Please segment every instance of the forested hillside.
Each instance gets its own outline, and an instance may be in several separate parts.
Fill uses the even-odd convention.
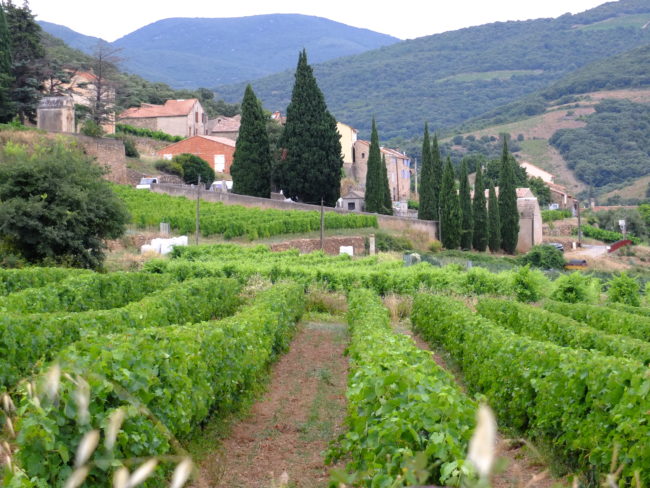
[[[650,29],[642,28],[650,19],[650,4],[643,0],[623,0],[609,3],[581,14],[519,22],[505,22],[473,27],[403,42],[358,55],[334,60],[314,66],[319,85],[324,91],[329,108],[337,118],[360,129],[362,137],[368,137],[370,120],[374,114],[385,138],[408,137],[420,134],[425,120],[436,130],[449,128],[543,88],[582,66],[650,42]],[[253,87],[268,109],[285,110],[289,101],[293,70],[252,82]],[[244,90],[242,85],[217,87],[217,92],[227,100],[236,101]],[[530,106],[529,114],[538,113],[540,107]]]
[[[359,53],[398,42],[397,38],[365,29],[360,29],[319,17],[293,14],[275,14],[235,18],[173,18],[161,20],[143,27],[109,44],[122,49],[122,68],[152,81],[164,82],[178,89],[241,82],[269,75],[294,66],[298,51],[306,47],[314,63]],[[62,39],[74,47],[89,53],[96,44],[97,38],[82,35],[65,27],[41,21],[44,30]],[[244,89],[238,95],[238,102]]]

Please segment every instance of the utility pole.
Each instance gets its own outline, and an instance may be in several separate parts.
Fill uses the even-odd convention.
[[[414,179],[415,177],[414,186],[414,192],[417,197],[418,194],[418,181],[417,162],[417,158],[414,158]]]
[[[324,200],[322,196],[321,198],[321,203],[320,224],[320,241],[321,251],[324,251]]]
[[[199,243],[200,217],[200,197],[201,181],[201,177],[199,174],[198,178],[197,191],[196,207],[195,238],[196,245],[200,244]]]

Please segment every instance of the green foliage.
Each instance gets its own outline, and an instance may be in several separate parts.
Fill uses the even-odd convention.
[[[381,166],[381,170],[382,176],[381,180],[383,183],[383,193],[384,197],[383,202],[383,213],[387,215],[393,215],[392,198],[389,184],[388,179],[388,175],[386,159],[385,154],[382,154]]]
[[[559,150],[570,168],[580,180],[594,187],[601,187],[609,183],[619,183],[650,174],[650,109],[648,105],[635,103],[628,100],[603,100],[596,108],[596,113],[587,116],[587,127],[575,129],[560,129],[550,138],[550,143]]]
[[[407,203],[408,208],[410,209],[419,210],[419,201],[417,200],[413,200],[409,199]]]
[[[402,251],[412,250],[414,247],[411,241],[407,237],[394,235],[381,232],[375,232],[375,240],[376,250],[381,252]]]
[[[284,196],[307,203],[318,204],[323,200],[325,205],[333,207],[340,196],[340,181],[343,164],[340,137],[336,127],[336,121],[327,108],[324,97],[317,84],[311,68],[307,62],[306,50],[300,53],[292,94],[291,102],[287,108],[287,119],[280,145],[283,149],[285,156],[280,166],[281,184]]]
[[[7,142],[0,154],[0,222],[0,241],[9,251],[21,256],[30,262],[41,262],[45,260],[68,263],[75,266],[96,268],[102,265],[104,257],[105,240],[118,238],[124,231],[128,215],[124,206],[113,192],[109,183],[102,178],[103,170],[74,146],[61,139],[55,141],[43,139],[30,152],[24,147]]]
[[[304,291],[300,285],[279,285],[260,294],[251,305],[230,319],[166,327],[148,328],[112,335],[108,347],[105,338],[97,338],[73,344],[61,353],[58,358],[63,372],[87,381],[90,399],[87,418],[82,415],[75,399],[78,386],[63,377],[56,402],[43,397],[40,407],[26,395],[21,400],[20,415],[16,423],[18,452],[15,461],[37,482],[59,487],[70,474],[74,457],[60,454],[63,448],[73,451],[83,434],[91,429],[105,430],[110,415],[120,408],[127,414],[112,452],[99,447],[90,459],[98,465],[92,469],[84,484],[93,487],[106,486],[120,460],[171,454],[173,439],[189,437],[211,413],[225,414],[237,410],[248,393],[257,389],[265,377],[269,364],[286,349],[304,307]],[[147,486],[161,486],[165,484],[163,472],[158,470]]]
[[[208,162],[196,155],[187,153],[175,155],[171,162],[177,164],[182,168],[182,175],[183,181],[187,184],[192,184],[197,185],[200,178],[200,182],[207,187],[212,184],[215,178],[214,170],[211,168]]]
[[[66,279],[75,276],[83,276],[92,272],[78,269],[61,268],[29,267],[22,269],[4,269],[0,268],[0,296],[18,292],[31,288],[40,288]]]
[[[547,294],[548,281],[542,272],[538,270],[531,270],[529,264],[519,268],[511,274],[511,282],[510,286],[514,295],[519,302],[534,302],[539,300]]]
[[[633,208],[621,208],[597,212],[591,215],[597,219],[598,228],[606,230],[616,232],[620,231],[619,220],[625,220],[626,230],[627,235],[643,239],[650,239],[650,226],[647,225],[641,213],[642,210],[639,206],[639,209]]]
[[[527,185],[531,191],[538,200],[538,203],[541,208],[547,208],[550,203],[552,203],[550,188],[546,184],[541,178],[537,177],[532,177],[527,179]]]
[[[140,156],[139,152],[137,149],[135,141],[132,137],[127,136],[123,134],[112,134],[108,137],[112,137],[120,140],[124,143],[125,151],[125,156],[132,158],[139,158]]]
[[[621,303],[637,307],[640,306],[640,289],[639,282],[625,273],[623,272],[609,282],[609,288],[607,293],[609,302],[616,303]]]
[[[491,252],[496,252],[501,249],[501,227],[498,202],[494,186],[492,182],[489,183],[488,206],[488,245]]]
[[[418,211],[418,218],[422,220],[438,220],[438,213],[439,195],[436,191],[440,187],[436,184],[434,170],[434,158],[429,137],[428,123],[425,123],[424,133],[421,154],[421,163],[419,193],[420,197]]]
[[[479,164],[476,171],[474,190],[474,198],[472,203],[473,225],[473,230],[472,237],[474,249],[480,252],[484,252],[487,249],[489,228],[487,204],[485,196],[485,188],[483,180],[481,164]]]
[[[615,308],[581,303],[574,303],[570,304],[552,301],[544,302],[544,308],[551,311],[567,316],[584,323],[592,327],[606,332],[612,334],[618,334],[647,341],[650,341],[650,318],[645,316],[624,312]]]
[[[519,231],[519,213],[517,207],[517,199],[514,166],[518,166],[516,162],[509,153],[507,143],[504,139],[499,182],[499,193],[498,197],[501,241],[501,247],[507,254],[514,254],[517,246]]]
[[[464,250],[470,250],[472,246],[473,229],[474,225],[473,221],[472,204],[467,169],[467,163],[464,159],[461,164],[461,167],[459,183],[459,199],[461,219],[460,234],[460,247]]]
[[[108,334],[149,327],[159,327],[174,324],[204,320],[230,315],[238,304],[238,285],[232,280],[206,278],[192,280],[171,286],[167,289],[151,294],[139,301],[131,302],[119,308],[104,310],[91,310],[77,313],[7,314],[0,315],[0,346],[4,352],[0,360],[0,387],[13,385],[22,377],[29,374],[36,363],[41,359],[50,360],[64,347],[77,341]]]
[[[0,123],[9,122],[15,113],[14,107],[10,92],[13,81],[13,77],[11,67],[11,56],[9,31],[4,11],[4,7],[0,4]]]
[[[277,235],[308,232],[320,229],[320,213],[316,211],[293,211],[269,209],[249,208],[224,204],[220,202],[207,202],[201,201],[200,228],[203,236],[220,235],[227,239],[235,238],[244,236],[250,240],[262,239]],[[195,228],[196,202],[183,197],[172,197],[167,195],[141,191],[125,186],[114,186],[115,191],[126,205],[131,215],[131,223],[141,228],[156,226],[161,222],[169,222],[172,229],[182,234],[194,232]],[[325,212],[325,228],[330,229],[378,227],[376,216],[353,214],[341,214],[333,212]]]
[[[565,263],[563,252],[553,246],[543,244],[534,246],[525,255],[521,256],[520,260],[522,264],[544,269],[550,269],[563,270]]]
[[[572,212],[569,210],[541,210],[542,218],[543,223],[547,223],[572,217]]]
[[[371,137],[367,167],[365,194],[365,211],[369,212],[385,214],[392,214],[392,202],[390,207],[386,208],[386,189],[388,185],[385,166],[385,161],[381,158],[379,139],[376,126],[373,118]]]
[[[641,244],[641,239],[630,235],[624,236],[619,232],[611,231],[588,225],[582,225],[581,228],[583,236],[599,240],[608,243],[612,243],[624,239],[629,239],[634,244]],[[573,232],[577,233],[577,229]]]
[[[172,160],[159,160],[154,163],[154,167],[158,170],[165,173],[174,175],[178,176],[182,178],[183,176],[183,168],[180,163],[180,162]]]
[[[650,403],[647,394],[650,383],[646,367],[642,363],[621,358],[606,356],[581,349],[561,347],[546,341],[536,341],[507,330],[471,312],[463,303],[446,297],[431,295],[418,295],[415,300],[411,319],[417,332],[430,343],[443,346],[462,370],[465,383],[471,390],[485,394],[490,405],[496,412],[501,424],[523,432],[527,436],[544,440],[552,446],[556,455],[569,465],[581,467],[594,480],[609,473],[614,450],[618,453],[617,461],[621,466],[621,484],[630,483],[635,471],[639,471],[642,482],[650,481],[650,475],[645,468],[650,462],[650,452],[645,448],[643,439],[650,434],[650,428],[645,421]]]
[[[116,132],[121,133],[138,136],[139,137],[144,137],[167,142],[178,142],[185,139],[183,136],[175,136],[159,131],[154,131],[150,129],[136,127],[125,124],[118,123],[116,126]]]
[[[441,242],[446,249],[456,249],[459,247],[461,238],[461,218],[458,194],[456,188],[453,169],[450,159],[448,159],[443,172],[439,206],[440,210],[440,230]]]
[[[81,133],[86,136],[99,138],[104,135],[104,131],[102,127],[98,123],[91,119],[87,119],[83,124],[80,130]]]
[[[260,102],[255,95],[250,85],[247,85],[242,104],[242,115],[240,128],[233,159],[233,163],[230,170],[233,180],[233,193],[266,198],[270,198],[271,190],[271,181],[272,161],[267,130],[266,119]]]
[[[582,302],[597,302],[599,297],[600,289],[600,284],[597,280],[576,271],[570,274],[566,274],[561,276],[555,280],[553,290],[550,296],[553,300],[567,303],[576,304]]]
[[[540,341],[548,341],[563,347],[576,348],[599,351],[605,355],[619,357],[641,362],[646,365],[650,364],[650,344],[645,341],[620,335],[609,334],[597,329],[592,328],[568,317],[532,306],[499,299],[481,298],[476,308],[477,312],[488,319],[518,334]]]
[[[349,350],[351,361],[351,372],[348,383],[348,402],[347,431],[329,451],[328,458],[334,460],[343,457],[350,460],[346,469],[353,475],[345,480],[357,486],[412,486],[424,484],[454,485],[472,473],[472,468],[464,461],[466,449],[473,429],[475,404],[462,393],[449,373],[436,365],[429,353],[419,349],[409,337],[393,332],[388,314],[376,295],[367,290],[356,290],[350,294],[348,320],[351,332],[351,343]]]

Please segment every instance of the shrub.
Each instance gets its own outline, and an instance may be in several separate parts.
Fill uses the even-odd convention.
[[[91,137],[101,137],[104,135],[104,131],[101,126],[94,121],[90,119],[85,121],[80,130],[81,134]]]
[[[593,303],[598,301],[600,290],[600,282],[596,279],[584,275],[579,272],[563,275],[554,281],[554,288],[550,298],[561,302],[572,303],[588,302]]]
[[[182,169],[182,178],[186,184],[198,184],[199,177],[203,185],[204,183],[207,187],[212,184],[215,178],[215,174],[213,170],[210,166],[207,161],[193,154],[185,153],[174,157],[172,161],[175,163],[179,164]]]
[[[546,269],[563,269],[565,262],[562,251],[550,245],[535,245],[530,251],[520,258],[520,262],[524,265],[528,265],[539,268]]]
[[[543,210],[541,211],[543,223],[546,223],[554,221],[572,217],[572,212],[569,210]]]
[[[401,236],[396,236],[378,231],[375,235],[376,249],[381,252],[398,251],[404,251],[413,249],[413,244],[408,238]]]
[[[537,301],[544,297],[549,281],[541,271],[537,270],[531,270],[529,264],[518,269],[510,274],[511,280],[511,289],[518,301],[523,302],[532,302]]]
[[[181,165],[178,161],[168,160],[159,160],[154,163],[155,168],[160,171],[165,173],[170,174],[176,175],[182,178],[183,176],[183,169]]]
[[[621,303],[637,307],[640,306],[640,295],[639,291],[640,287],[638,281],[624,273],[622,273],[610,281],[608,293],[608,301],[615,303]]]

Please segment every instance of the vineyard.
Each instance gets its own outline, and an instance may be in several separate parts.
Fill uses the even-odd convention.
[[[220,202],[208,202],[202,201],[200,205],[200,230],[203,237],[219,235],[226,239],[244,237],[251,241],[279,235],[310,232],[320,230],[320,213],[313,211],[295,211],[249,208],[240,206],[226,205]],[[114,190],[125,203],[131,215],[132,223],[140,228],[157,227],[160,222],[168,222],[176,233],[185,234],[194,233],[196,224],[196,203],[183,197],[176,197],[144,191],[139,191],[129,187],[115,185]],[[345,214],[325,212],[325,229],[352,229],[378,226],[376,217],[371,215]]]
[[[427,485],[450,486],[484,486],[480,468],[467,453],[477,426],[476,412],[480,403],[487,403],[494,411],[500,428],[544,447],[565,474],[577,474],[584,486],[598,486],[608,474],[620,485],[639,486],[650,484],[650,375],[650,309],[605,301],[603,282],[582,274],[563,275],[554,280],[527,267],[494,273],[480,267],[405,265],[401,259],[380,255],[358,258],[292,251],[273,253],[267,247],[224,244],[176,248],[170,258],[149,260],[140,272],[98,274],[86,271],[45,268],[0,271],[0,373],[3,487],[167,486],[170,479],[185,481],[189,473],[181,470],[188,455],[186,447],[212,419],[242,410],[267,380],[269,367],[289,350],[306,311],[309,316],[316,292],[347,297],[347,408],[339,435],[329,439],[324,461],[342,467],[331,472],[333,485],[384,487]],[[436,351],[443,351],[455,367],[453,376],[411,338],[396,329],[389,313],[388,296],[402,297],[406,323]]]

